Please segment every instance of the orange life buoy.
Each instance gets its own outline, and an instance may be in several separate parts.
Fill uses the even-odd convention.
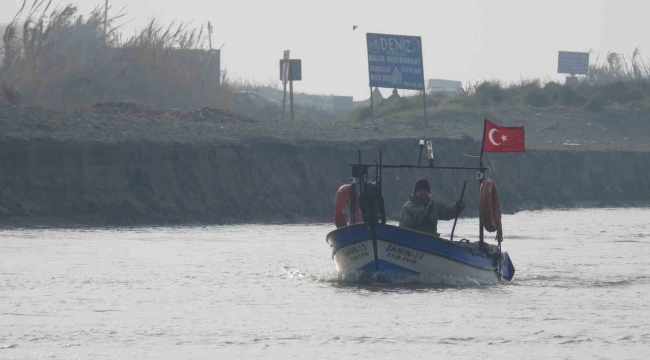
[[[480,215],[482,223],[486,231],[493,232],[501,229],[501,212],[499,198],[497,188],[495,182],[491,178],[483,181],[480,187]]]
[[[351,201],[350,194],[352,190],[352,186],[350,184],[346,184],[341,186],[338,190],[336,194],[335,201],[335,225],[339,228],[352,224],[346,219],[345,211],[350,209]],[[360,207],[359,197],[355,190],[355,223],[362,223],[362,217]]]

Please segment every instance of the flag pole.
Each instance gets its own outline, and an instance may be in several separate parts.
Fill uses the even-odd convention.
[[[487,119],[484,119],[484,125],[482,135],[481,146],[479,160],[479,195],[480,193],[480,188],[482,184],[484,177],[485,173],[483,167],[483,161],[482,159],[484,151],[484,144],[486,128]],[[479,249],[483,248],[484,236],[483,226],[480,214],[480,197],[479,200]]]

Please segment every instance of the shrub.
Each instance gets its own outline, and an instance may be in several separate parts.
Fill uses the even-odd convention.
[[[559,103],[564,106],[584,106],[587,100],[584,96],[580,95],[577,91],[568,86],[563,86],[559,92]]]
[[[614,82],[605,84],[602,88],[601,92],[604,98],[612,102],[622,104],[632,101],[639,101],[644,96],[639,90],[634,88],[634,83],[630,81],[625,82],[620,80]]]
[[[587,101],[587,102],[584,106],[585,111],[586,110],[595,111],[601,111],[603,110],[605,106],[605,102],[604,101],[600,95],[595,95]]]
[[[505,100],[505,92],[500,82],[492,80],[483,82],[476,87],[475,91],[475,95],[480,98],[484,98],[499,103]]]
[[[355,111],[355,116],[354,116],[357,120],[361,120],[361,121],[369,119],[372,117],[372,111],[370,107],[364,107]]]
[[[556,82],[548,82],[543,86],[542,91],[550,98],[551,102],[551,103],[555,104],[559,102],[561,97],[560,94],[562,90],[565,86]]]
[[[524,102],[528,105],[539,107],[543,107],[550,106],[552,102],[551,98],[548,93],[540,89],[536,90],[527,92],[524,98]]]
[[[0,104],[4,103],[10,105],[19,105],[19,96],[15,89],[10,85],[4,82],[5,81],[0,81]]]

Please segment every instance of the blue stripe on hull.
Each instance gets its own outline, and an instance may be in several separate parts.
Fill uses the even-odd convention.
[[[477,252],[472,251],[459,243],[455,243],[448,240],[435,237],[422,233],[388,225],[384,225],[377,228],[377,238],[385,241],[394,243],[398,245],[403,245],[421,251],[464,263],[471,266],[487,270],[495,268],[495,264],[493,259]]]
[[[493,258],[466,247],[457,242],[453,242],[439,238],[431,236],[427,234],[390,225],[379,225],[377,228],[377,238],[387,242],[405,246],[420,251],[447,258],[477,268],[487,270],[492,270],[496,268]],[[327,235],[327,242],[332,246],[333,254],[339,249],[348,245],[361,241],[367,240],[371,238],[371,234],[368,228],[363,224],[358,224],[337,229],[331,232]],[[370,263],[373,268],[375,263]]]
[[[357,224],[355,225],[348,226],[332,231],[327,235],[326,240],[332,247],[333,253],[337,251],[339,248],[361,241],[367,240],[371,238],[371,233],[369,229],[363,224]]]
[[[419,273],[415,271],[405,268],[382,259],[378,260],[379,273],[389,272],[404,273],[415,275],[419,275]],[[374,262],[368,263],[368,264],[357,270],[361,272],[374,273],[375,269]]]

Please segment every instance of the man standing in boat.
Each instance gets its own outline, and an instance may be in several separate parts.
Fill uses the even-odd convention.
[[[401,220],[398,226],[426,233],[439,237],[440,235],[437,231],[437,226],[438,220],[452,220],[463,211],[466,206],[465,202],[461,200],[452,205],[448,205],[436,200],[430,198],[430,185],[427,179],[420,179],[415,183],[415,187],[413,192],[404,206],[401,211]]]

